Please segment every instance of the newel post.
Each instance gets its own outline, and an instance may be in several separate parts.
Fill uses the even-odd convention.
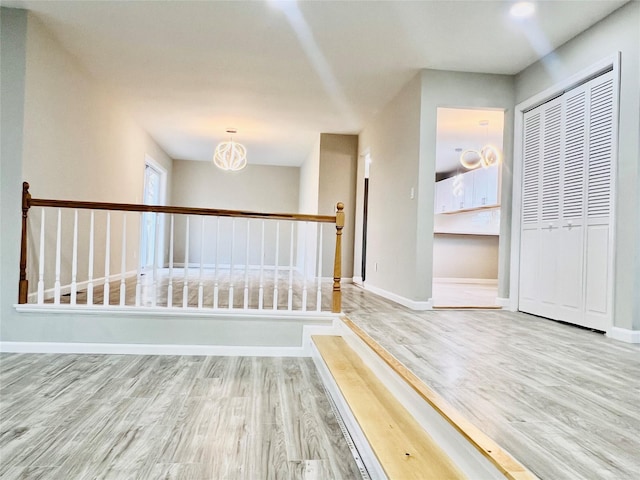
[[[344,225],[344,205],[341,201],[337,203],[336,222],[336,240],[334,262],[333,287],[332,298],[332,313],[339,313],[342,311],[341,304],[341,292],[340,287],[341,275],[342,249],[341,245],[342,241],[342,232]]]
[[[20,263],[19,295],[18,304],[27,304],[28,288],[28,282],[26,274],[27,260],[27,229],[28,211],[30,207],[31,196],[29,192],[29,186],[28,182],[23,182],[22,195],[22,225],[21,240]]]

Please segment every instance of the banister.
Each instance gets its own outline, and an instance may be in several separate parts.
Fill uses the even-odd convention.
[[[334,223],[336,227],[336,238],[334,264],[332,296],[332,313],[341,313],[341,289],[342,233],[345,218],[343,202],[336,203],[336,216],[324,215],[315,215],[292,213],[268,213],[251,211],[170,206],[134,204],[124,203],[98,202],[33,198],[29,192],[29,182],[23,182],[22,195],[22,230],[20,260],[19,296],[18,303],[26,305],[28,298],[28,283],[26,271],[27,265],[27,244],[28,212],[31,206],[44,207],[132,212],[138,212],[225,217],[239,217],[255,219],[264,219],[326,223]],[[274,289],[277,293],[277,282]]]
[[[22,220],[21,239],[20,262],[19,291],[19,295],[18,304],[26,304],[28,296],[28,281],[26,276],[27,256],[27,227],[28,213],[31,203],[31,196],[29,192],[29,186],[28,182],[23,182],[22,195]]]
[[[336,224],[336,240],[334,262],[334,266],[332,302],[332,313],[341,313],[341,293],[340,286],[341,276],[342,232],[344,225],[345,216],[344,211],[344,205],[342,202],[338,202],[336,208],[337,208],[335,224]]]
[[[151,205],[120,203],[94,202],[30,198],[29,206],[87,209],[138,212],[145,212],[175,214],[233,217],[298,221],[309,221],[323,223],[334,223],[336,220],[336,216],[302,214],[292,213],[270,213],[236,210],[214,209],[206,208]]]

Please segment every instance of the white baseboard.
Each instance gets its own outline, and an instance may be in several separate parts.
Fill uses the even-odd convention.
[[[364,289],[378,295],[404,306],[413,310],[421,311],[426,310],[432,310],[433,306],[431,298],[427,301],[415,301],[377,287],[364,283],[363,286]]]
[[[496,297],[495,302],[498,306],[505,308],[510,306],[510,298],[508,297]]]
[[[497,285],[498,281],[497,279],[470,278],[459,278],[437,277],[433,277],[433,283],[451,283],[470,284]]]
[[[361,276],[354,276],[352,279],[352,283],[356,285],[361,285],[363,284],[363,280]]]
[[[118,344],[96,343],[68,343],[46,342],[0,342],[0,352],[23,353],[48,353],[71,354],[119,354],[146,355],[231,356],[301,357],[307,355],[303,347],[239,346],[213,345],[178,345],[144,344]]]
[[[280,265],[278,268],[279,271],[289,271],[290,269],[299,270],[297,266]],[[245,270],[245,264],[234,264],[232,269],[236,272],[241,272]],[[193,262],[189,262],[188,266],[189,270],[200,270],[200,263]],[[202,266],[204,270],[215,270],[216,266],[215,263],[204,263]],[[182,262],[174,262],[174,270],[183,270],[186,265]],[[248,270],[260,270],[262,266],[259,264],[248,264]],[[231,266],[230,264],[218,264],[218,270],[230,270]],[[275,270],[275,265],[262,265],[263,270]],[[168,265],[163,269],[168,270]]]
[[[625,329],[618,327],[613,327],[605,334],[610,338],[623,342],[636,344],[640,343],[640,330],[635,330]]]
[[[76,283],[76,292],[88,289],[89,281],[86,280]],[[55,292],[55,288],[50,288],[45,290],[44,291],[44,299],[49,299],[54,298]],[[67,284],[60,287],[60,292],[61,296],[71,293],[71,284]],[[102,285],[105,283],[105,276],[93,279],[94,287]],[[121,273],[117,273],[109,275],[108,280],[109,283],[121,279]],[[37,302],[37,291],[35,292],[29,293],[28,298],[29,303],[33,303]],[[126,271],[124,275],[126,279],[137,275],[137,270]],[[34,283],[37,287],[37,282]]]

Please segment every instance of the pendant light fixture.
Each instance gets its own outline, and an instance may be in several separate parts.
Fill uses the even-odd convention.
[[[229,141],[225,141],[218,144],[215,150],[213,160],[216,166],[221,169],[227,171],[239,171],[246,167],[247,163],[246,154],[246,149],[243,145],[236,142],[230,137]],[[232,135],[237,133],[237,129],[226,129],[226,133]]]
[[[480,150],[468,149],[463,151],[460,156],[460,161],[461,165],[470,170],[480,167],[486,168],[500,164],[502,154],[496,146],[486,143]],[[485,139],[488,139],[488,132],[489,120],[481,120],[479,123],[480,126],[485,127]]]

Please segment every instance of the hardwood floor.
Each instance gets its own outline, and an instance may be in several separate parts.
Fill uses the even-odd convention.
[[[441,282],[434,278],[432,298],[434,308],[454,308],[458,307],[469,308],[500,308],[496,303],[498,292],[497,284],[465,283]]]
[[[312,364],[302,359],[247,359],[212,357],[156,357],[73,355],[1,355],[0,478],[199,478],[358,478],[359,474],[332,415]],[[640,346],[613,341],[601,334],[524,314],[505,311],[413,311],[343,282],[343,309],[350,318],[467,418],[542,479],[639,479],[640,471]]]
[[[303,358],[64,355],[2,354],[0,378],[2,388],[0,418],[0,479],[200,479],[355,479],[361,477],[331,409],[312,360]]]
[[[229,271],[221,269],[218,280],[219,291],[218,308],[227,309],[229,305],[231,278],[233,278],[233,308],[242,309],[244,305],[245,280],[248,287],[247,308],[257,309],[259,304],[259,290],[262,282],[263,290],[263,308],[272,310],[276,283],[273,271],[266,271],[261,283],[258,271],[252,269],[245,278],[245,272],[235,271],[232,276]],[[200,280],[203,288],[203,308],[213,309],[215,277],[209,269],[200,279],[197,269],[191,269],[187,278],[187,307],[198,307]],[[157,307],[167,307],[169,279],[168,271],[164,269],[159,272],[157,284],[154,288],[151,276],[142,276],[140,282],[140,300],[142,306],[152,306],[154,294]],[[317,310],[317,279],[308,279],[305,285],[301,274],[294,272],[292,276],[292,310],[302,310],[303,289],[307,288],[306,305],[307,310]],[[289,272],[283,270],[278,273],[277,284],[278,310],[288,309]],[[182,308],[183,302],[184,273],[176,273],[171,280],[172,288],[172,306]],[[321,282],[321,307],[323,311],[331,311],[332,301],[332,280],[324,278]],[[130,306],[136,305],[137,276],[131,276],[125,279],[124,287],[125,295],[125,305]],[[119,305],[120,301],[121,280],[114,280],[109,283],[108,305]],[[93,305],[100,305],[104,303],[105,284],[95,284],[93,295]],[[78,289],[76,302],[80,305],[87,305],[87,289]],[[60,296],[60,304],[70,304],[70,294]],[[45,303],[53,303],[54,299],[50,297],[45,299]],[[31,303],[37,301],[33,297]]]
[[[640,345],[625,344],[587,330],[525,314],[502,311],[412,311],[350,285],[344,285],[343,310],[360,327],[477,426],[542,479],[556,480],[595,479],[640,479]]]

